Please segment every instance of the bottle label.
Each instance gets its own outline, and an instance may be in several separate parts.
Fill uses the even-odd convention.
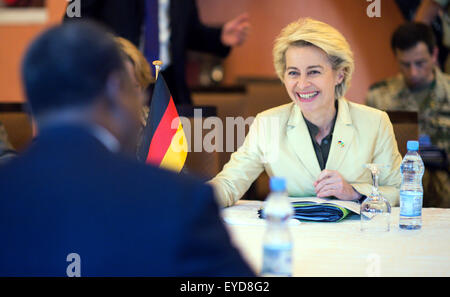
[[[261,272],[263,276],[292,276],[292,244],[286,244],[284,245],[265,245],[263,249],[263,263],[262,272]]]
[[[400,195],[400,215],[402,216],[413,217],[421,216],[422,206],[423,197],[423,193],[419,192],[404,191],[403,193],[401,190]]]

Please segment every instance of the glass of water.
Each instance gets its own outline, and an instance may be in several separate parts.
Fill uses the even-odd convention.
[[[371,171],[373,183],[372,184],[372,191],[370,195],[365,199],[361,205],[361,231],[377,232],[390,231],[390,220],[391,208],[390,204],[382,195],[379,191],[378,184],[379,176],[381,169],[389,167],[386,165],[370,163],[364,166]]]

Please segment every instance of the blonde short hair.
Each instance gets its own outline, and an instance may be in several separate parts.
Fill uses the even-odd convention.
[[[151,84],[149,83],[154,83],[155,80],[152,75],[150,66],[148,62],[142,53],[128,40],[124,38],[120,37],[114,37],[120,49],[126,56],[132,62],[137,80],[141,88],[145,89]]]
[[[302,18],[291,23],[284,28],[276,39],[273,50],[274,67],[279,78],[284,82],[284,76],[286,69],[285,53],[290,46],[304,46],[311,45],[321,49],[326,53],[334,70],[343,70],[344,76],[343,80],[335,89],[335,95],[336,99],[342,97],[350,86],[351,79],[354,69],[354,65],[353,54],[348,43],[342,34],[328,24],[309,18]]]

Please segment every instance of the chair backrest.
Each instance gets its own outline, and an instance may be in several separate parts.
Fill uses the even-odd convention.
[[[32,124],[31,120],[29,116],[25,111],[25,104],[21,103],[0,103],[0,121],[4,124],[9,140],[12,145],[17,151],[21,151],[26,148],[31,141],[33,135],[32,128]]]
[[[183,170],[184,173],[192,174],[204,179],[210,179],[219,173],[220,167],[219,152],[216,150],[209,151],[205,150],[204,143],[205,136],[209,133],[214,133],[214,128],[209,128],[205,129],[203,124],[208,118],[217,116],[216,107],[212,106],[189,106],[185,105],[176,107],[180,117],[184,117],[188,119],[190,123],[183,123],[189,151],[188,152],[186,161]],[[197,113],[201,108],[201,117],[196,115],[193,108],[197,109]],[[185,126],[189,124],[189,128]]]
[[[418,140],[419,132],[418,113],[413,111],[386,111],[392,123],[399,151],[403,157],[407,152],[407,140]]]
[[[221,170],[229,160],[232,152],[228,148],[232,145],[227,142],[227,136],[226,121],[228,117],[234,118],[239,117],[244,117],[245,102],[246,94],[246,88],[243,86],[236,86],[229,88],[215,88],[210,90],[206,89],[193,89],[192,97],[193,103],[197,106],[212,106],[216,107],[217,117],[220,118],[223,124],[223,133],[224,137],[222,140],[223,151],[219,153],[219,165]],[[229,141],[233,140],[233,148],[237,149],[237,139],[228,139]]]

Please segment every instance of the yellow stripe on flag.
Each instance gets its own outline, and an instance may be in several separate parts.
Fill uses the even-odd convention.
[[[159,167],[161,167],[178,172],[180,172],[184,165],[185,161],[187,157],[188,146],[186,138],[180,121],[178,126],[177,131],[173,137],[170,145]]]

